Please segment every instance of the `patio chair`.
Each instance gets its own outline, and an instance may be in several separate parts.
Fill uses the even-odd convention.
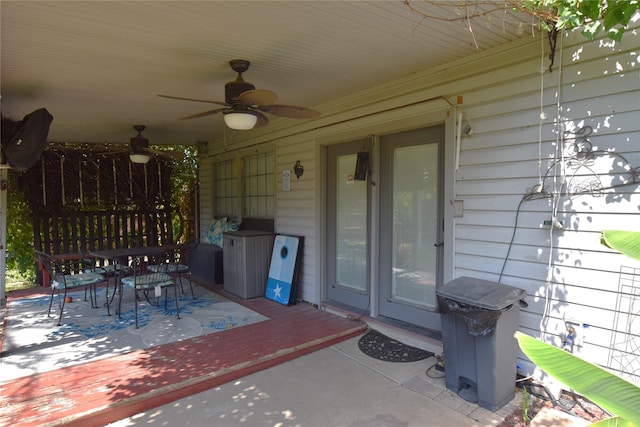
[[[165,309],[167,309],[168,289],[173,287],[174,293],[175,305],[177,318],[180,319],[177,288],[174,280],[172,276],[164,272],[159,271],[155,268],[150,268],[157,261],[152,258],[147,256],[137,256],[132,258],[131,267],[133,271],[132,275],[121,278],[121,283],[134,289],[134,301],[135,323],[137,329],[139,327],[138,320],[138,303],[144,298],[151,305],[158,306],[161,297],[164,292],[165,299]],[[118,312],[121,313],[122,293],[121,291],[118,307]]]
[[[86,300],[88,290],[92,308],[98,308],[97,299],[96,284],[104,281],[107,273],[99,267],[86,264],[86,260],[82,257],[75,260],[66,260],[63,262],[51,255],[39,251],[35,251],[36,260],[38,261],[50,276],[51,296],[47,316],[50,317],[54,296],[57,292],[59,303],[60,312],[57,324],[60,327],[68,290],[84,286],[85,294],[84,299]]]
[[[102,265],[97,265],[95,256],[90,255],[90,251],[81,249],[80,254],[86,265],[91,265],[102,270],[105,275],[106,286],[105,297],[105,305],[107,308],[107,314],[111,316],[110,308],[112,303],[119,288],[119,282],[121,278],[134,273],[125,260],[113,259],[108,260]],[[113,292],[109,295],[109,282],[112,278],[114,281]]]
[[[183,279],[185,275],[188,280],[191,292],[192,299],[196,299],[191,278],[191,271],[190,258],[195,249],[196,243],[194,242],[187,242],[189,243],[180,244],[165,253],[166,257],[162,262],[153,265],[149,265],[148,269],[154,272],[161,272],[166,273],[179,280],[180,286],[183,294],[185,294],[183,283]]]

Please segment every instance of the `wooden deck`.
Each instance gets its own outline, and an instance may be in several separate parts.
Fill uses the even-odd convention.
[[[209,289],[266,316],[269,320],[217,333],[116,356],[110,358],[22,378],[0,385],[0,426],[100,426],[205,390],[298,357],[358,335],[365,331],[367,325],[325,312],[305,303],[300,303],[287,307],[266,299],[241,300],[227,293],[219,285]]]

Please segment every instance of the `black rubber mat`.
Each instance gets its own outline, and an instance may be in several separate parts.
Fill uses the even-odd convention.
[[[407,345],[384,335],[375,330],[371,329],[359,339],[358,346],[362,352],[371,357],[381,360],[391,362],[412,362],[428,358],[434,355],[434,353]]]

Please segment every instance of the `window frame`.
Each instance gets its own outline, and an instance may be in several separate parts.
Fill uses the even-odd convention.
[[[213,163],[213,214],[214,218],[230,217],[234,218],[240,218],[241,208],[239,186],[239,176],[235,172],[234,159],[227,159]]]
[[[245,156],[221,160],[213,163],[213,212],[214,218],[228,217],[240,222],[242,218],[275,219],[277,192],[276,159],[274,150],[253,153]]]
[[[272,151],[266,151],[243,157],[243,165],[241,177],[242,193],[242,211],[243,217],[274,219],[276,211],[275,207],[277,191],[276,184],[276,168],[275,153]]]

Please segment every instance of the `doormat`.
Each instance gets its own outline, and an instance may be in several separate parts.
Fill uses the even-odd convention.
[[[417,361],[431,357],[434,353],[407,345],[384,335],[375,330],[370,329],[366,334],[362,336],[358,342],[358,346],[361,351],[370,357],[389,362],[410,362]]]

